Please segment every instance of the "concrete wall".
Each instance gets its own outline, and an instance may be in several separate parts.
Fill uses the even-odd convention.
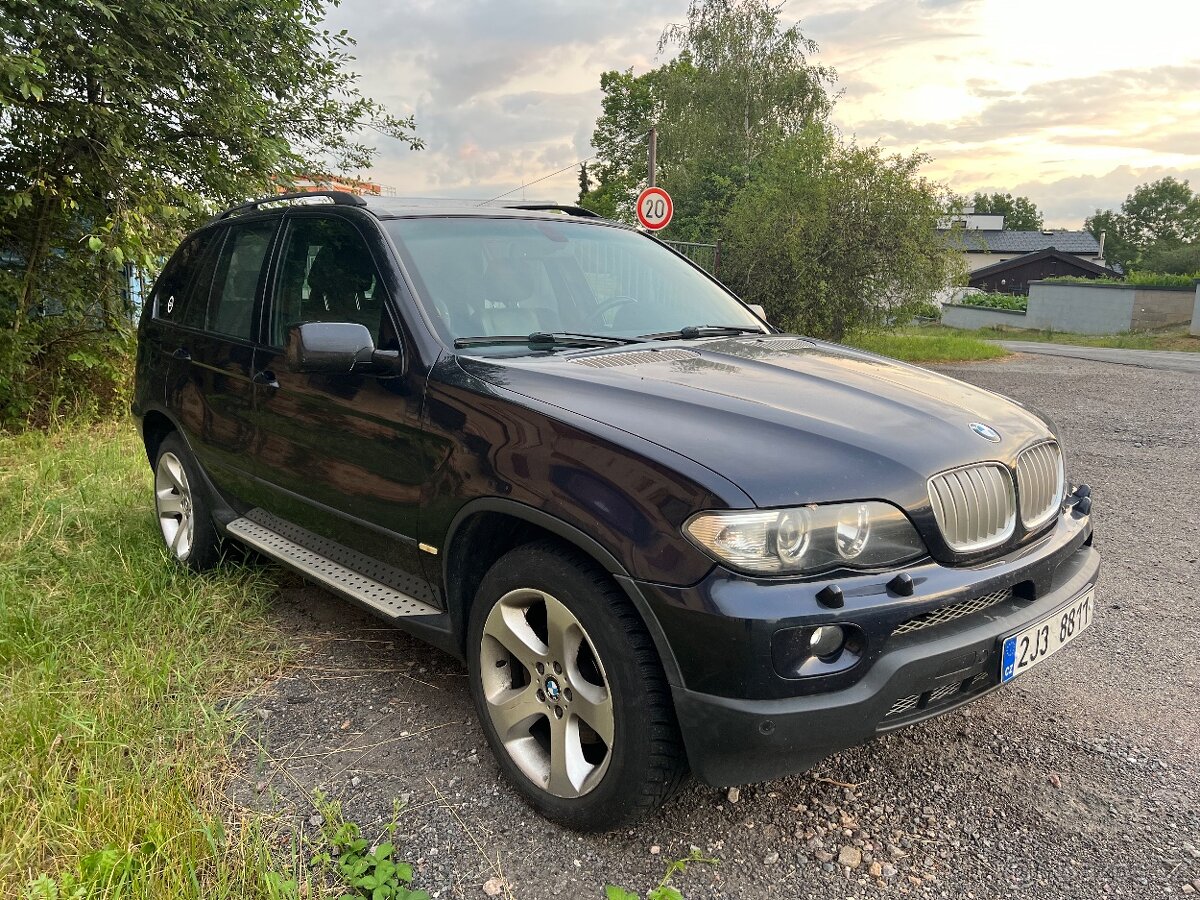
[[[1129,331],[1131,327],[1135,291],[1123,285],[1096,285],[1048,282],[1031,282],[1026,320],[1031,328],[1087,334],[1110,334]]]
[[[1200,336],[1200,280],[1196,285],[1196,290],[1190,330],[1191,335]]]
[[[1135,291],[1133,307],[1132,330],[1154,329],[1189,323],[1192,319],[1195,294],[1190,288],[1177,289],[1139,289]]]
[[[942,324],[955,328],[972,329],[994,326],[1020,329],[1032,327],[1026,324],[1026,313],[1015,311],[975,306],[952,304],[944,304],[942,311]]]
[[[1142,288],[1130,285],[1081,284],[1075,283],[1031,282],[1027,318],[1030,327],[1087,334],[1108,334],[1186,324],[1192,315],[1195,299],[1191,288]]]

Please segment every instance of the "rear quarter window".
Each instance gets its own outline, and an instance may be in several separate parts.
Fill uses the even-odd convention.
[[[196,281],[207,253],[222,233],[216,229],[192,236],[186,240],[171,259],[155,284],[151,306],[156,319],[177,324],[198,324],[196,317],[188,315],[191,298],[197,294]]]

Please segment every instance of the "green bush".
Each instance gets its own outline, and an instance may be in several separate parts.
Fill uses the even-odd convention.
[[[1026,312],[1028,304],[1028,296],[1019,295],[992,293],[966,295],[960,302],[964,305]]]
[[[1048,282],[1101,285],[1120,285],[1156,288],[1193,287],[1200,278],[1200,272],[1189,274],[1165,274],[1154,272],[1131,271],[1123,278],[1088,278],[1077,276],[1055,276],[1044,280]]]

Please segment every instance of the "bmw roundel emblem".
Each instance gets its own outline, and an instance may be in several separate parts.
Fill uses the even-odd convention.
[[[1000,434],[993,428],[988,425],[977,422],[972,422],[969,426],[974,433],[986,440],[993,443],[998,443],[1001,439]]]

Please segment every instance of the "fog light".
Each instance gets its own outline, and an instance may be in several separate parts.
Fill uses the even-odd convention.
[[[845,638],[842,628],[836,625],[820,626],[814,629],[809,638],[809,651],[812,656],[821,658],[830,656],[842,648]]]
[[[810,625],[779,629],[772,637],[772,660],[775,671],[782,677],[790,679],[824,676],[844,672],[856,666],[863,660],[866,649],[865,635],[858,626],[848,623],[816,626]]]

